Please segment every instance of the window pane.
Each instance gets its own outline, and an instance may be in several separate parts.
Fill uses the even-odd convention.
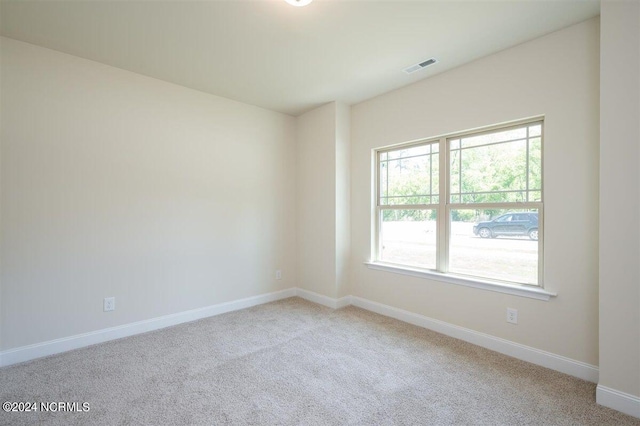
[[[432,145],[424,145],[388,152],[387,160],[380,160],[379,164],[380,184],[380,205],[430,204],[437,203],[437,196],[439,192],[439,154],[432,151]]]
[[[540,191],[542,176],[541,138],[538,136],[527,138],[527,126],[520,128],[463,138],[459,149],[455,139],[450,141],[450,187],[452,203],[494,203],[540,201],[540,192],[531,195],[530,191]]]
[[[529,190],[541,190],[542,175],[541,177],[542,169],[542,160],[541,139],[537,137],[529,140]],[[531,196],[529,201],[536,201]]]
[[[387,179],[388,175],[387,171],[388,163],[385,161],[381,161],[379,165],[379,188],[380,204],[387,204],[386,199],[388,191],[388,183]]]
[[[542,200],[542,195],[541,191],[531,191],[529,194],[529,201],[534,202],[541,202]]]
[[[455,193],[459,201],[459,195],[462,191],[460,184],[460,158],[461,150],[452,150],[450,153],[450,169],[449,173],[450,177],[450,191],[452,195],[452,202],[460,202],[453,200]]]
[[[389,196],[402,196],[424,194],[429,194],[430,181],[429,156],[420,156],[407,159],[392,160],[388,162],[389,172]]]
[[[399,210],[385,209],[381,211],[380,244],[379,260],[387,262],[432,269],[436,269],[436,210]]]
[[[527,131],[526,127],[506,130],[474,136],[466,137],[461,139],[461,144],[462,148],[471,147],[488,144],[527,138]]]
[[[396,159],[417,156],[424,155],[430,153],[430,145],[418,145],[420,146],[415,146],[396,150],[388,152],[388,159]]]
[[[534,209],[530,210],[488,210],[458,209],[451,211],[451,225],[449,263],[449,272],[485,278],[538,285],[538,211]]]
[[[541,134],[541,126],[540,124],[536,124],[529,127],[529,135],[530,137],[535,136],[540,136]]]
[[[511,200],[515,193],[509,192],[497,192],[499,191],[522,190],[526,189],[526,141],[519,141],[505,144],[478,147],[463,151],[462,158],[462,179],[463,193],[473,193],[466,196],[471,199],[462,202],[492,202],[525,201],[522,192],[516,192],[516,200]]]

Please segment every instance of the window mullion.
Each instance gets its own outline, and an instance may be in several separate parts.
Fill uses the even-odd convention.
[[[528,125],[526,128],[526,137],[527,135],[526,144],[526,172],[525,176],[526,180],[526,202],[530,202],[529,184],[530,160],[529,152],[530,148],[530,128]]]
[[[381,194],[382,190],[381,185],[381,174],[380,165],[381,163],[380,158],[382,154],[381,152],[376,152],[375,159],[375,165],[373,171],[375,175],[375,181],[376,205],[374,211],[375,217],[372,225],[374,230],[374,238],[372,242],[373,247],[373,251],[372,255],[374,259],[379,259],[381,255],[381,240],[380,236],[381,226]],[[388,163],[387,162],[386,173],[386,178],[387,178],[385,191],[388,191]],[[384,193],[388,195],[388,192]]]
[[[385,205],[378,207],[382,210],[431,210],[438,209],[439,205],[435,204],[401,204],[397,205]]]
[[[447,205],[449,201],[449,181],[448,177],[449,169],[449,155],[446,137],[439,140],[439,194],[439,199],[437,221],[437,251],[436,255],[437,267],[437,271],[445,273],[448,269],[448,234]]]
[[[452,203],[448,204],[449,208],[454,210],[459,209],[538,209],[542,208],[543,203],[537,202],[513,202],[509,203]]]

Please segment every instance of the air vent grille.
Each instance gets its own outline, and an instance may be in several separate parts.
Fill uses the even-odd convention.
[[[429,59],[422,62],[411,66],[405,69],[404,70],[405,73],[410,74],[425,68],[431,65],[436,63],[437,61],[434,57]]]

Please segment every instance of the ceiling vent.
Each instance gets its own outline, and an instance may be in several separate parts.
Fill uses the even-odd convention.
[[[429,59],[415,65],[413,65],[405,69],[404,70],[405,73],[410,74],[427,67],[436,63],[437,61],[434,57]]]

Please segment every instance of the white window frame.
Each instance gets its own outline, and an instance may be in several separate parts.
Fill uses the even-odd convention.
[[[463,285],[543,300],[547,300],[557,294],[544,290],[544,144],[544,116],[530,118],[468,131],[454,133],[407,143],[385,147],[373,150],[373,195],[372,246],[371,261],[364,262],[369,268],[438,280]],[[449,183],[450,175],[450,140],[528,126],[539,123],[541,127],[541,172],[542,176],[540,201],[530,202],[480,203],[452,203]],[[449,273],[450,219],[452,209],[495,209],[516,210],[537,209],[539,226],[538,247],[538,285],[489,279],[477,276]],[[429,144],[439,144],[439,185],[438,204],[394,205],[380,205],[380,156],[384,153]],[[379,260],[381,251],[381,238],[382,212],[391,209],[409,210],[414,209],[437,210],[436,261],[436,269],[428,269]]]

